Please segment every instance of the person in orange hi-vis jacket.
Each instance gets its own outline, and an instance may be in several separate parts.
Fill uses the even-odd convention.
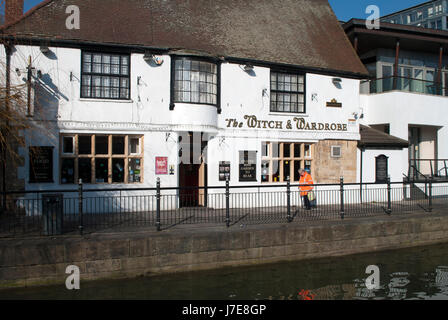
[[[310,202],[308,198],[308,193],[314,189],[313,185],[314,183],[310,174],[303,169],[299,169],[300,180],[299,183],[300,194],[303,199],[306,211],[307,210],[311,210],[311,207]]]

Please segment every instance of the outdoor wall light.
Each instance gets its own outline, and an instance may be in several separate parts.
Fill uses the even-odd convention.
[[[149,62],[153,60],[153,55],[147,52],[145,52],[145,54],[143,58],[146,62]]]
[[[163,57],[154,55],[148,52],[146,52],[143,58],[147,63],[153,62],[155,65],[160,66],[164,63]]]
[[[339,83],[339,84],[342,83],[342,79],[340,78],[333,78],[332,80],[334,84]]]
[[[246,64],[244,67],[244,71],[248,72],[252,72],[254,70],[254,66],[250,64]]]
[[[50,48],[49,50],[48,46],[46,46],[42,45],[41,47],[40,45],[40,51],[44,54],[46,54],[50,52]]]

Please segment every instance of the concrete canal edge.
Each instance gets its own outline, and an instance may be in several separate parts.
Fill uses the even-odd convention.
[[[81,282],[91,280],[119,279],[191,271],[299,260],[350,255],[354,254],[427,245],[448,242],[448,212],[433,212],[394,216],[386,216],[339,221],[320,221],[304,225],[297,223],[278,225],[235,226],[229,229],[222,227],[207,228],[203,226],[195,228],[178,227],[159,232],[153,230],[124,233],[95,234],[86,236],[72,236],[53,238],[15,239],[0,239],[0,289],[45,285],[60,285],[65,287],[66,274],[65,270],[68,265],[77,265],[81,272]]]

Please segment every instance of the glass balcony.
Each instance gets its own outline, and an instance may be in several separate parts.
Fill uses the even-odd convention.
[[[388,77],[366,81],[361,83],[361,93],[368,93],[372,94],[377,93],[382,93],[392,91],[401,91],[434,95],[444,96],[448,96],[448,88],[443,87],[442,83],[438,83],[434,81],[427,81],[419,79],[410,78],[404,77],[395,77],[391,76],[393,77]]]

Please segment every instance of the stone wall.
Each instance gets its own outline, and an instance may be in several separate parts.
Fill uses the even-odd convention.
[[[175,229],[158,232],[154,231],[95,235],[15,240],[0,239],[0,288],[54,284],[65,286],[65,270],[68,265],[77,265],[81,272],[81,281],[92,280],[149,276],[167,273],[202,270],[233,266],[238,266],[336,256],[448,242],[448,213],[416,214],[405,216],[384,216],[375,218],[340,221],[322,221],[309,225],[295,224],[251,226],[242,229],[210,228]]]
[[[346,183],[356,183],[357,159],[357,141],[335,140],[325,140],[315,144],[314,166],[315,170],[314,178],[316,183],[340,183],[340,177],[343,176]],[[331,146],[341,146],[341,157],[337,158],[331,157]]]

